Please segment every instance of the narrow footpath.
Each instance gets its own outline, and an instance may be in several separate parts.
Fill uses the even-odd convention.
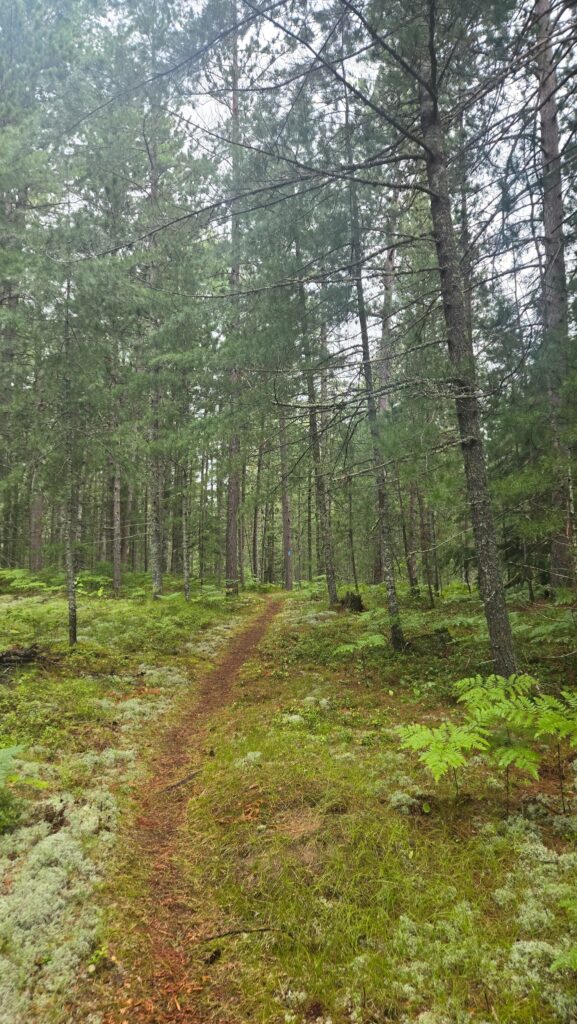
[[[137,907],[141,930],[146,931],[149,950],[146,964],[123,964],[121,976],[111,970],[109,983],[99,987],[109,1008],[104,1018],[105,1024],[198,1024],[199,1018],[195,1012],[195,983],[189,978],[189,950],[194,935],[194,920],[178,859],[182,830],[199,755],[210,756],[210,743],[207,734],[211,717],[229,702],[233,684],[244,663],[252,657],[282,601],[270,600],[258,616],[252,619],[249,626],[232,639],[220,661],[202,680],[199,699],[159,738],[158,752],[152,762],[152,774],[143,790],[134,820],[133,833],[126,841],[133,846],[147,884],[142,904]],[[101,987],[112,989],[109,1003]]]

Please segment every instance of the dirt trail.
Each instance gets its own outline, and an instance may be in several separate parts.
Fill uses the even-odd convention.
[[[131,839],[150,886],[143,905],[139,909],[143,929],[148,928],[149,960],[150,968],[143,971],[146,976],[152,975],[152,982],[142,982],[137,965],[114,997],[115,1007],[104,1016],[106,1024],[198,1024],[199,1019],[194,1009],[195,986],[188,973],[190,938],[194,925],[191,909],[187,904],[187,890],[178,862],[179,838],[190,796],[190,784],[181,782],[188,776],[194,752],[204,750],[207,744],[206,732],[210,717],[228,702],[233,684],[242,666],[251,657],[282,602],[273,599],[245,630],[232,639],[221,660],[202,680],[200,697],[161,738],[158,751],[152,762],[152,776],[143,792]]]

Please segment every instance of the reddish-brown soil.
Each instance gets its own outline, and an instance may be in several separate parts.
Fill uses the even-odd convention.
[[[142,906],[138,908],[147,962],[143,964],[123,965],[122,984],[112,985],[116,971],[111,971],[110,1001],[114,1004],[105,1017],[105,1024],[198,1024],[199,1016],[195,1008],[195,993],[199,988],[198,978],[189,969],[194,925],[185,882],[178,861],[179,843],[191,790],[191,762],[210,755],[207,727],[211,716],[228,703],[233,684],[244,663],[251,657],[279,608],[280,602],[272,600],[244,631],[232,639],[222,659],[202,680],[200,698],[193,706],[184,709],[178,720],[159,739],[158,749],[152,761],[152,773],[140,800],[129,842],[133,844],[147,883]]]

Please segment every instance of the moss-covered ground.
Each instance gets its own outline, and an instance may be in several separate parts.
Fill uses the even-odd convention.
[[[184,826],[173,838],[190,918],[186,951],[190,1017],[173,1019],[265,1024],[466,1024],[569,1024],[577,1018],[577,976],[566,957],[577,942],[577,804],[573,752],[563,747],[564,812],[555,758],[544,751],[539,780],[511,771],[508,808],[502,774],[479,755],[460,774],[458,795],[450,773],[436,785],[413,752],[401,749],[397,726],[415,721],[431,724],[461,716],[451,684],[463,676],[490,672],[487,639],[480,604],[460,587],[451,587],[433,612],[406,596],[403,615],[410,648],[402,654],[361,639],[387,633],[379,588],[366,590],[367,615],[327,612],[321,591],[312,587],[284,599],[281,611],[236,681],[229,703],[210,712],[210,753],[189,755],[200,772],[187,790]],[[8,823],[0,853],[10,914],[11,932],[0,922],[0,987],[13,999],[0,1024],[61,1021],[75,982],[82,979],[79,1019],[95,1024],[105,1020],[141,1021],[123,986],[132,975],[152,976],[136,912],[147,881],[127,854],[132,813],[125,794],[137,792],[160,728],[212,661],[242,614],[255,612],[266,598],[249,595],[232,605],[214,590],[188,604],[175,594],[153,604],[139,594],[120,602],[86,593],[81,602],[81,644],[71,655],[64,648],[64,603],[58,594],[32,594],[0,600],[5,645],[39,642],[60,657],[16,670],[0,683],[2,746],[21,745],[9,791],[26,805],[19,829]],[[545,693],[575,687],[575,621],[572,606],[544,603],[511,607],[521,666],[541,681]],[[57,912],[58,934],[71,937],[66,963],[39,892],[30,911],[19,878],[30,887],[40,868]],[[122,1013],[112,1017],[97,995],[112,980],[122,991]],[[116,841],[118,813],[126,824]],[[33,967],[34,985],[23,978]]]
[[[130,797],[145,783],[147,759],[161,723],[178,713],[179,706],[194,699],[198,677],[209,667],[243,617],[260,603],[256,596],[231,601],[210,587],[186,603],[175,589],[158,602],[149,601],[135,579],[123,600],[112,600],[99,578],[87,580],[79,601],[79,644],[71,651],[66,642],[66,604],[59,579],[48,584],[17,573],[0,580],[5,592],[0,595],[0,650],[38,645],[37,655],[28,664],[4,666],[0,674],[0,1024],[45,1023],[67,1019],[66,1003],[78,980],[102,963],[104,892],[102,888],[115,860],[110,856],[118,847],[119,826],[128,813]]]
[[[291,599],[243,677],[234,705],[220,714],[213,737],[216,755],[206,766],[188,810],[188,833],[181,849],[189,880],[191,901],[201,920],[190,946],[203,1020],[273,1022],[464,1024],[470,1021],[527,1024],[574,1020],[577,1011],[575,973],[553,966],[577,935],[569,902],[576,897],[577,861],[573,840],[577,818],[561,813],[560,797],[546,763],[539,784],[513,774],[510,812],[507,817],[502,779],[478,758],[462,776],[458,800],[450,778],[436,786],[412,753],[400,750],[396,726],[412,720],[429,722],[459,711],[449,697],[451,680],[478,669],[487,657],[483,622],[476,602],[459,593],[433,613],[409,606],[405,617],[412,646],[406,654],[394,655],[389,647],[334,653],[373,631],[382,614],[371,617],[327,613],[308,599]],[[550,684],[572,682],[574,633],[570,611],[544,607],[517,610],[514,615],[523,666],[545,677]],[[566,786],[575,794],[571,760],[565,762]]]

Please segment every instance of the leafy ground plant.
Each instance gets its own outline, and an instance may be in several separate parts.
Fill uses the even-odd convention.
[[[448,720],[435,727],[417,723],[400,727],[402,748],[419,751],[419,757],[437,782],[451,769],[458,793],[457,769],[465,766],[475,752],[480,752],[504,774],[507,814],[510,808],[510,773],[512,768],[533,779],[538,779],[543,743],[549,741],[555,749],[559,789],[563,814],[568,808],[564,784],[564,747],[577,746],[577,695],[565,690],[557,697],[537,692],[540,685],[532,676],[520,674],[508,678],[492,675],[486,678],[479,676],[465,678],[453,684],[455,694],[465,709],[465,719],[460,725]]]

